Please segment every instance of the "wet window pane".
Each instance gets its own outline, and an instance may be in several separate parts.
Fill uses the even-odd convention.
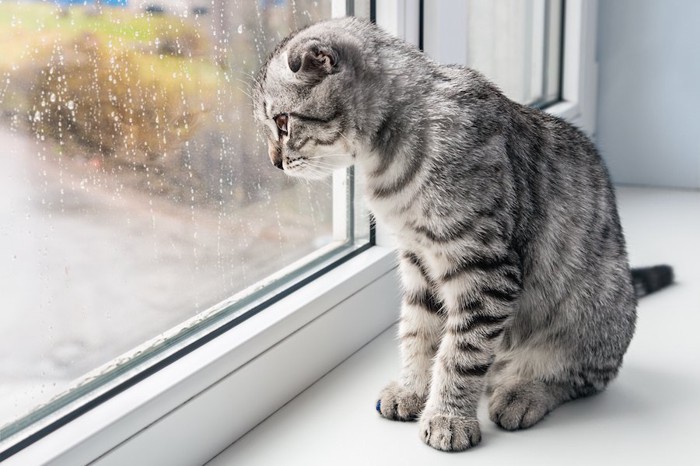
[[[0,191],[0,279],[4,309],[0,314],[0,425],[5,425],[1,438],[12,432],[12,423],[34,407],[65,391],[88,374],[100,374],[120,363],[112,361],[140,346],[158,344],[160,335],[235,294],[245,292],[291,264],[303,266],[306,259],[367,240],[367,217],[345,188],[349,174],[314,183],[292,180],[272,167],[251,118],[250,86],[255,72],[276,43],[294,29],[331,15],[331,0],[278,0],[136,1],[124,0],[35,2],[0,0]]]

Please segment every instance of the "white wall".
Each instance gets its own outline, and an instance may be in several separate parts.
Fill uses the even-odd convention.
[[[598,103],[597,143],[607,162],[615,182],[649,185],[700,188],[700,0],[604,0],[599,3],[598,57],[600,67]]]

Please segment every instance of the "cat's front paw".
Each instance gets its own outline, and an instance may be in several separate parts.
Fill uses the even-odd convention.
[[[423,441],[430,446],[436,449],[444,451],[462,451],[477,445],[481,439],[481,434],[479,424],[476,418],[469,418],[461,416],[426,412],[421,418],[420,423],[420,434]]]
[[[407,421],[413,421],[417,419],[425,404],[425,397],[420,396],[395,382],[392,382],[381,391],[376,407],[377,410],[383,417],[394,420]]]

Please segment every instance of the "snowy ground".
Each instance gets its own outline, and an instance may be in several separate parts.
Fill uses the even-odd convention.
[[[0,311],[0,426],[66,388],[71,381],[186,319],[277,269],[280,261],[288,263],[312,250],[328,233],[327,214],[311,207],[307,217],[298,213],[308,207],[309,187],[284,191],[284,196],[272,196],[268,202],[246,207],[244,212],[234,215],[174,204],[121,188],[118,181],[92,173],[83,158],[60,159],[49,145],[41,145],[19,132],[0,126],[0,288],[2,304]],[[287,207],[291,202],[301,206],[293,216]]]

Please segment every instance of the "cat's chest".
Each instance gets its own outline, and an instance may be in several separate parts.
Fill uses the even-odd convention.
[[[421,219],[420,210],[415,201],[409,204],[398,202],[391,200],[378,199],[368,195],[366,198],[369,209],[379,222],[390,229],[395,235],[408,224]]]
[[[442,276],[454,268],[454,263],[468,251],[472,249],[472,242],[465,238],[458,241],[436,241],[433,236],[443,231],[445,226],[440,218],[425,212],[418,201],[408,208],[398,208],[387,203],[369,201],[369,206],[381,227],[388,229],[400,250],[409,251],[420,258],[429,275],[433,277],[438,277]]]
[[[420,233],[424,228],[428,228],[435,220],[426,212],[420,199],[413,198],[411,203],[392,202],[385,200],[374,199],[368,198],[368,207],[382,227],[388,229],[390,234],[398,241],[400,246],[414,249],[419,248],[421,249],[430,248],[431,242],[427,239],[425,234]]]
[[[484,235],[490,237],[494,234],[478,221],[477,217],[470,212],[469,206],[445,205],[437,205],[429,192],[419,192],[407,202],[397,199],[378,199],[368,196],[368,205],[381,227],[387,229],[390,236],[394,238],[398,248],[418,255],[429,270],[429,274],[438,278],[454,268],[454,264],[464,257],[477,253],[485,248],[484,237],[478,233],[490,231]]]

